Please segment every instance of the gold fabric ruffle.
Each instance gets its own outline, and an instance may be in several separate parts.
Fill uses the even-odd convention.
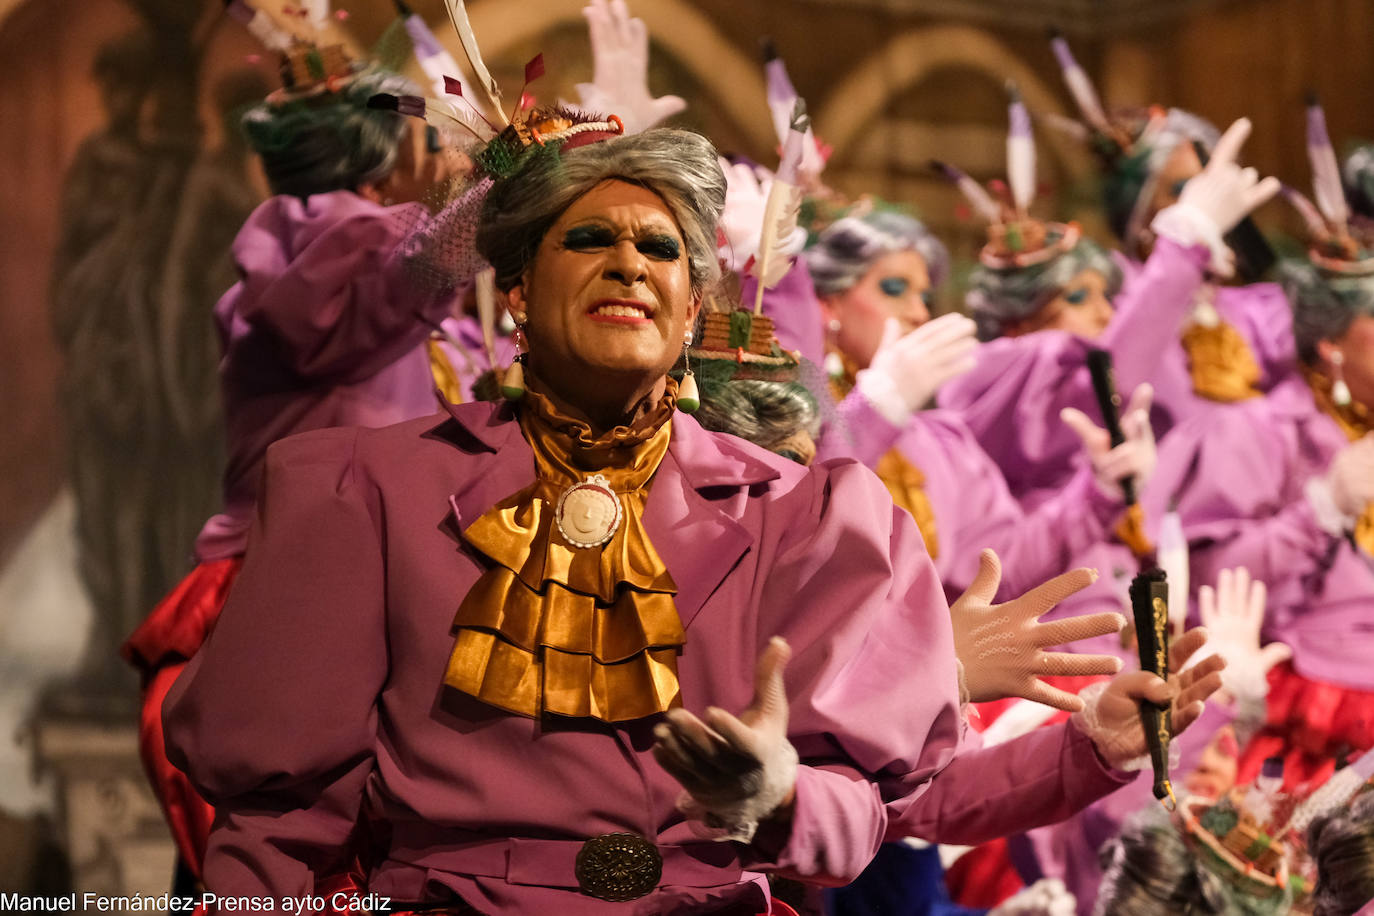
[[[432,335],[427,341],[427,352],[432,377],[436,388],[448,403],[455,405],[463,403],[463,394],[461,380],[448,357],[444,352],[437,337]]]
[[[1333,383],[1325,374],[1313,368],[1304,366],[1302,370],[1318,408],[1333,419],[1352,443],[1374,430],[1374,421],[1365,405],[1353,400],[1348,405],[1336,405],[1331,395]],[[1374,557],[1374,500],[1365,507],[1357,520],[1352,536],[1356,544],[1366,555]]]
[[[939,557],[939,542],[935,516],[932,504],[925,490],[925,475],[896,448],[892,448],[881,457],[874,469],[875,473],[888,489],[895,505],[907,511],[917,524],[929,555],[933,561]]]
[[[1189,368],[1195,393],[1202,397],[1219,402],[1235,402],[1261,396],[1258,387],[1261,371],[1251,349],[1237,329],[1225,321],[1220,321],[1214,326],[1192,323],[1181,335],[1181,341],[1189,361]]]
[[[444,683],[507,711],[534,717],[547,713],[620,722],[659,713],[681,703],[675,662],[686,637],[675,603],[676,585],[643,527],[642,518],[650,481],[668,448],[676,389],[672,381],[663,401],[631,427],[620,427],[594,438],[586,424],[561,415],[538,391],[527,391],[520,410],[521,430],[533,450],[537,481],[500,502],[465,528],[464,539],[493,563],[464,598],[454,620],[456,641],[445,674]],[[598,548],[578,548],[564,541],[554,516],[561,493],[595,473],[603,474],[622,505],[622,520],[609,542]]]

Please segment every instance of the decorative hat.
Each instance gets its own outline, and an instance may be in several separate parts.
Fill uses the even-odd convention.
[[[1307,149],[1312,172],[1315,204],[1295,188],[1284,186],[1283,195],[1303,218],[1308,233],[1309,257],[1314,266],[1327,275],[1339,277],[1361,277],[1374,275],[1374,253],[1351,230],[1352,214],[1346,198],[1336,157],[1328,134],[1323,108],[1314,96],[1310,96],[1307,107]]]
[[[1029,114],[1014,87],[1009,87],[1011,92],[1007,146],[1007,183],[998,189],[1002,201],[997,201],[980,185],[960,169],[941,161],[933,161],[932,166],[962,193],[977,214],[988,222],[988,241],[978,258],[984,266],[996,270],[1008,270],[1044,264],[1075,248],[1083,236],[1077,224],[1042,221],[1030,215],[1029,208],[1036,194],[1036,156]]]
[[[288,19],[300,24],[298,28],[289,30],[279,25],[269,16],[246,0],[226,0],[225,9],[229,16],[241,24],[268,49],[279,54],[283,87],[268,96],[267,102],[274,106],[318,100],[325,101],[367,67],[365,62],[354,60],[340,43],[321,43],[330,14],[329,0],[303,0],[298,4],[286,4],[282,11]],[[343,11],[336,14],[343,19]]]

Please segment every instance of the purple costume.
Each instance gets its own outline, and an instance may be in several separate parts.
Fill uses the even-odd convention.
[[[589,719],[524,719],[442,687],[455,609],[484,571],[461,532],[499,500],[531,483],[534,460],[508,405],[468,404],[440,415],[379,430],[325,429],[273,445],[247,560],[218,626],[164,706],[169,753],[220,811],[206,857],[206,886],[220,894],[302,894],[340,865],[360,817],[386,826],[367,888],[400,900],[443,899],[454,892],[484,912],[691,912],[732,903],[751,913],[769,908],[760,872],[774,871],[821,883],[843,883],[859,873],[885,838],[910,833],[962,843],[1059,819],[1130,778],[1105,768],[1088,738],[1067,724],[997,749],[964,753],[949,612],[914,525],[867,470],[849,461],[803,468],[732,437],[704,432],[689,416],[674,416],[669,448],[652,482],[642,522],[679,588],[674,600],[688,636],[677,667],[685,707],[742,709],[751,701],[754,659],[771,635],[783,635],[794,649],[787,673],[791,740],[802,758],[790,831],[767,825],[750,845],[703,842],[674,805],[681,788],[650,757],[655,717],[613,724]],[[578,894],[573,862],[586,837],[618,831],[636,833],[657,844],[665,861],[658,889],[630,908]]]
[[[270,198],[254,211],[234,242],[233,255],[243,278],[217,303],[214,314],[224,353],[220,367],[228,441],[223,511],[209,520],[196,540],[196,558],[211,561],[243,553],[268,445],[284,437],[305,430],[346,425],[383,426],[433,412],[436,400],[424,340],[453,308],[453,295],[413,281],[398,248],[420,212],[418,203],[385,208],[349,191],[337,191],[300,199],[286,195]]]
[[[1293,666],[1302,676],[1368,692],[1374,687],[1374,564],[1346,537],[1334,537],[1322,528],[1303,490],[1308,479],[1324,473],[1333,456],[1350,442],[1335,421],[1319,411],[1303,378],[1294,375],[1262,398],[1217,407],[1176,429],[1161,446],[1159,467],[1150,489],[1146,513],[1155,518],[1167,500],[1175,499],[1189,544],[1192,582],[1215,582],[1220,570],[1242,566],[1269,588],[1263,639],[1283,641],[1293,647]]]
[[[1014,495],[1032,507],[1058,490],[1072,475],[1083,447],[1078,437],[1058,416],[1063,407],[1075,407],[1092,417],[1100,416],[1085,363],[1089,347],[1112,352],[1118,388],[1124,396],[1144,381],[1152,383],[1156,390],[1152,421],[1157,436],[1213,404],[1194,393],[1186,356],[1177,339],[1201,286],[1209,252],[1202,246],[1184,247],[1162,237],[1144,266],[1123,265],[1126,282],[1114,301],[1115,315],[1101,337],[1091,341],[1062,331],[1045,330],[1019,337],[994,339],[980,347],[975,370],[946,384],[938,394],[939,405],[959,412],[984,448],[1002,470]],[[1236,327],[1255,354],[1263,373],[1261,388],[1270,387],[1291,371],[1294,350],[1289,306],[1280,289],[1272,284],[1257,284],[1243,288],[1218,288],[1215,305],[1222,318]]]

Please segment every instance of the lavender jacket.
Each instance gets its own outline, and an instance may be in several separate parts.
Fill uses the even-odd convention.
[[[851,457],[872,468],[890,448],[897,447],[926,477],[925,491],[931,502],[940,547],[934,564],[951,601],[974,581],[982,548],[995,549],[1003,563],[1004,575],[1000,593],[1005,597],[1017,595],[1072,567],[1074,558],[1105,538],[1125,506],[1101,492],[1088,469],[1082,468],[1063,489],[1031,511],[1025,511],[1010,492],[1003,476],[957,413],[938,409],[915,412],[903,427],[892,424],[856,389],[839,405],[821,437],[817,452],[820,458]]]
[[[220,370],[229,453],[223,481],[223,511],[207,521],[196,542],[198,560],[220,559],[242,554],[258,493],[266,448],[278,439],[306,430],[343,425],[381,426],[432,413],[436,403],[424,340],[453,307],[453,295],[413,282],[398,247],[423,210],[417,203],[385,208],[346,190],[300,198],[273,196],[254,211],[234,241],[233,254],[242,279],[223,296],[213,311],[223,351]]]
[[[455,892],[485,912],[695,912],[732,902],[767,911],[761,871],[776,871],[819,883],[843,883],[859,873],[884,839],[909,834],[965,844],[1062,818],[1131,778],[1107,769],[1086,737],[1067,725],[998,748],[964,753],[949,612],[915,526],[868,470],[850,461],[806,469],[677,415],[670,447],[652,483],[643,523],[679,588],[675,600],[688,634],[678,670],[686,708],[747,706],[756,655],[774,633],[787,637],[795,652],[787,673],[791,740],[801,756],[792,824],[745,845],[702,842],[674,806],[680,788],[651,758],[653,718],[612,725],[588,720],[530,721],[441,688],[455,608],[484,570],[460,533],[499,499],[533,482],[533,458],[509,407],[477,403],[381,430],[333,429],[293,437],[269,449],[266,484],[243,570],[217,627],[169,696],[163,712],[169,756],[218,809],[204,865],[207,886],[219,894],[301,894],[338,867],[360,816],[387,828],[369,889],[402,900],[443,898]],[[584,838],[618,830],[651,837],[665,856],[660,888],[633,907],[605,904],[577,893],[572,864]]]
[[[1100,416],[1085,361],[1090,347],[1112,352],[1118,386],[1124,396],[1142,382],[1151,382],[1156,390],[1152,421],[1157,437],[1214,403],[1194,395],[1186,356],[1177,338],[1202,283],[1208,253],[1203,246],[1184,247],[1162,238],[1143,267],[1125,263],[1126,283],[1115,299],[1115,316],[1101,337],[1092,341],[1061,331],[1046,330],[1015,338],[1000,338],[980,346],[975,370],[946,384],[937,395],[940,406],[959,412],[984,448],[1003,471],[1014,496],[1033,506],[1054,494],[1073,474],[1082,442],[1058,416],[1064,407],[1076,407],[1095,419]],[[1263,387],[1272,386],[1291,370],[1293,348],[1289,308],[1281,290],[1271,283],[1219,290],[1215,304],[1222,317],[1234,325],[1247,340],[1264,370]]]
[[[1321,527],[1303,491],[1307,480],[1324,472],[1334,455],[1349,444],[1336,422],[1318,410],[1304,381],[1295,375],[1262,398],[1219,406],[1175,429],[1161,445],[1159,467],[1149,489],[1146,514],[1155,519],[1170,500],[1176,501],[1190,547],[1191,581],[1213,583],[1222,569],[1244,566],[1269,587],[1263,639],[1287,642],[1294,651],[1293,665],[1303,676],[1368,691],[1374,688],[1374,564],[1346,537],[1333,537]]]

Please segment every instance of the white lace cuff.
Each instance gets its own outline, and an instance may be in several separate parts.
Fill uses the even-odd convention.
[[[855,386],[862,395],[879,414],[895,427],[904,427],[909,420],[912,410],[900,392],[894,380],[888,374],[869,368],[857,373]]]
[[[1209,268],[1213,274],[1224,277],[1229,276],[1234,272],[1234,256],[1224,240],[1215,220],[1194,205],[1183,203],[1176,203],[1160,211],[1151,223],[1150,228],[1158,236],[1166,237],[1183,246],[1205,245],[1211,253]]]

